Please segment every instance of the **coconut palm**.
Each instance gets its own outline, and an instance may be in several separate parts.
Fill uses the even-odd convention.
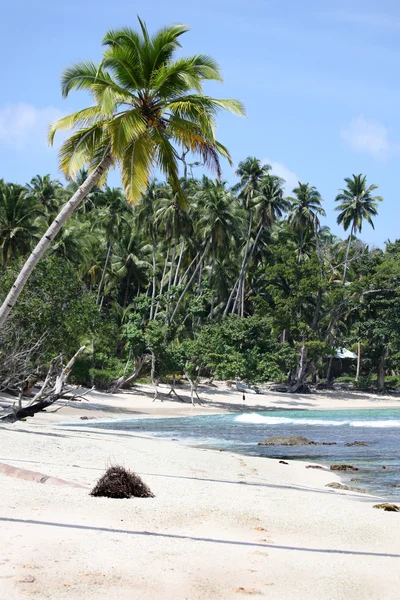
[[[307,234],[314,232],[319,228],[319,217],[327,215],[321,205],[322,199],[321,195],[315,187],[308,184],[299,182],[299,186],[293,189],[294,197],[287,198],[291,205],[288,215],[288,223],[292,230],[298,235],[299,241],[299,263],[302,260],[304,252],[304,244]]]
[[[43,176],[37,175],[31,179],[31,181],[26,187],[30,195],[34,198],[37,203],[42,205],[50,215],[56,212],[58,209],[64,192],[63,187],[60,181],[56,179],[52,180],[50,174],[48,174]]]
[[[180,38],[187,30],[187,26],[179,25],[165,28],[151,37],[143,21],[139,19],[140,33],[128,28],[108,31],[102,43],[106,47],[99,66],[90,61],[79,63],[65,70],[62,77],[62,93],[66,98],[72,90],[82,90],[91,94],[95,104],[54,122],[50,129],[49,140],[52,144],[56,132],[62,129],[76,129],[63,144],[60,151],[60,166],[63,172],[73,177],[83,166],[88,165],[90,175],[63,208],[28,259],[0,309],[0,327],[3,325],[35,266],[72,213],[78,208],[94,185],[104,182],[107,172],[112,165],[120,166],[123,184],[128,200],[134,201],[145,191],[151,170],[155,166],[164,173],[180,196],[180,202],[184,204],[184,196],[179,184],[177,148],[189,147],[192,154],[200,156],[202,162],[220,175],[220,156],[230,159],[228,150],[215,139],[215,118],[218,111],[225,109],[237,114],[245,113],[242,104],[235,100],[217,100],[203,94],[203,81],[222,81],[220,69],[213,59],[205,55],[174,59],[174,55],[180,46]]]
[[[0,179],[0,246],[3,268],[6,268],[9,258],[16,258],[22,256],[31,250],[34,242],[38,239],[45,226],[43,215],[43,208],[36,200],[33,196],[29,195],[26,187],[11,183],[5,183]]]
[[[95,226],[99,226],[104,233],[107,246],[105,260],[97,296],[97,302],[99,304],[104,282],[105,275],[111,255],[113,242],[118,235],[123,223],[127,221],[131,215],[125,198],[122,189],[107,187],[98,194],[98,202],[102,205],[96,215]]]
[[[262,179],[271,169],[270,165],[262,165],[260,160],[254,157],[249,157],[244,161],[240,162],[236,171],[236,175],[240,177],[240,181],[233,187],[233,191],[238,193],[238,197],[243,207],[249,213],[249,223],[248,230],[240,272],[227,303],[224,314],[228,311],[235,292],[236,290],[236,298],[234,303],[232,312],[235,312],[237,303],[240,307],[240,298],[243,294],[246,265],[248,261],[248,252],[253,222],[253,211],[255,199],[259,194]]]
[[[352,175],[352,178],[345,178],[346,187],[340,190],[338,195],[336,196],[335,201],[341,203],[334,209],[341,212],[337,218],[337,223],[343,225],[345,232],[350,228],[344,264],[343,281],[345,284],[348,267],[348,259],[352,238],[355,233],[361,232],[364,220],[366,221],[374,228],[372,217],[377,215],[377,203],[384,199],[380,196],[373,196],[371,193],[379,187],[374,184],[367,187],[366,176],[360,175]]]

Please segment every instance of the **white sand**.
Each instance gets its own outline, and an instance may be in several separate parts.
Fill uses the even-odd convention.
[[[356,394],[329,396],[248,396],[244,404],[239,394],[221,389],[201,394],[209,403],[201,409],[176,402],[154,402],[146,396],[123,393],[112,398],[104,394],[91,394],[91,401],[53,414],[41,414],[27,422],[0,426],[0,463],[85,486],[54,485],[50,479],[44,484],[0,473],[0,599],[13,599],[176,599],[201,600],[264,596],[275,600],[398,599],[400,578],[400,514],[379,511],[372,508],[377,499],[362,495],[330,490],[325,483],[340,480],[328,471],[305,469],[305,464],[291,460],[287,466],[273,460],[185,447],[178,442],[150,439],[129,431],[122,434],[93,428],[73,429],[67,422],[83,416],[114,418],[145,415],[204,414],[245,406],[247,410],[267,408],[336,408],[400,406],[399,400],[389,398],[379,399]],[[110,463],[119,463],[138,472],[157,496],[153,499],[114,500],[89,496],[88,491]],[[61,427],[54,424],[56,420],[67,423]]]

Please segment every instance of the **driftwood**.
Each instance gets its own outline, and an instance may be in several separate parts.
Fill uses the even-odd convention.
[[[69,361],[65,367],[62,366],[62,355],[58,356],[52,360],[46,377],[40,389],[34,396],[26,406],[22,406],[22,398],[23,394],[21,391],[18,402],[18,406],[13,405],[7,414],[0,417],[0,421],[13,423],[19,420],[34,416],[35,414],[44,410],[56,402],[61,399],[65,399],[67,403],[72,400],[76,400],[85,394],[71,394],[72,390],[65,385],[70,374],[72,368],[77,359],[84,350],[86,346],[82,346]]]
[[[113,383],[110,389],[110,393],[116,393],[120,389],[125,389],[134,383],[139,376],[144,366],[148,363],[150,359],[149,355],[143,355],[135,358],[135,362],[134,371],[130,374],[127,377],[125,372],[118,380]]]

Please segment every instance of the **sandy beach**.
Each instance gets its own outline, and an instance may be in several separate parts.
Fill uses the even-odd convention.
[[[240,394],[221,385],[199,392],[204,404],[195,406],[170,399],[152,401],[151,389],[141,385],[137,393],[106,394],[92,391],[86,400],[14,425],[0,424],[1,541],[0,556],[0,597],[10,599],[30,598],[73,599],[221,599],[264,596],[273,599],[397,599],[400,582],[400,515],[371,508],[380,500],[371,496],[327,488],[327,483],[341,480],[328,470],[306,469],[306,463],[291,460],[287,466],[276,460],[187,447],[177,441],[154,439],[132,432],[118,432],[86,427],[81,417],[109,419],[218,413],[234,410],[365,408],[400,407],[400,398],[388,396],[370,396],[351,392],[292,396],[283,394],[249,395],[244,403]],[[91,497],[88,493],[107,466],[118,463],[137,472],[156,494],[154,499],[117,500]],[[83,424],[79,430],[71,426],[72,421]],[[189,390],[178,392],[188,401]]]

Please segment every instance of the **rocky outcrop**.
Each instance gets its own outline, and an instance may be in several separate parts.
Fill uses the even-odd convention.
[[[329,487],[334,489],[338,489],[355,492],[360,493],[368,493],[367,491],[361,488],[354,488],[338,482],[334,482],[326,484],[326,487]]]
[[[336,445],[336,442],[316,442],[302,436],[290,436],[286,437],[282,436],[271,436],[258,443],[258,445],[265,446],[283,446],[316,445]]]
[[[356,471],[360,470],[358,468],[351,465],[341,464],[337,465],[332,465],[330,466],[330,470],[335,471],[345,471],[345,472],[349,471],[354,472],[352,471]]]
[[[350,443],[350,442],[345,444],[346,447],[359,446],[367,446],[369,445],[365,442],[359,441],[355,441]]]

